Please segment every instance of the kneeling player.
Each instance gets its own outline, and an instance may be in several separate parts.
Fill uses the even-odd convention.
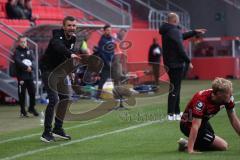
[[[205,150],[214,150],[223,151],[227,150],[228,146],[227,142],[223,139],[215,134],[213,129],[211,125],[208,120],[215,115],[221,110],[219,109],[225,108],[232,126],[240,136],[240,122],[235,112],[234,107],[234,100],[232,94],[232,82],[223,78],[216,78],[212,83],[212,89],[204,90],[196,93],[188,104],[181,119],[180,126],[181,131],[185,136],[190,137],[186,140],[181,138],[178,142],[179,142],[179,151],[188,151],[188,153],[197,153],[196,150],[204,151]]]

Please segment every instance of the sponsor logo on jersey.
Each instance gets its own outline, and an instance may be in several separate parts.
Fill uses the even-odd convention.
[[[196,110],[198,111],[202,111],[204,106],[203,102],[199,101],[198,101],[196,105]]]
[[[72,42],[70,50],[71,48],[71,51],[74,47],[74,42],[73,44]]]

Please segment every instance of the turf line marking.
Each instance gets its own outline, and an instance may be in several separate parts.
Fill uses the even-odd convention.
[[[29,135],[18,137],[12,138],[0,141],[0,145],[1,144],[9,142],[21,140],[31,138],[37,136],[39,136],[43,133],[34,133]],[[91,122],[82,124],[75,125],[70,127],[65,128],[65,130],[70,130],[75,128],[79,128],[85,126],[86,126],[102,122],[100,121],[95,121]]]
[[[114,133],[119,133],[134,129],[146,126],[159,122],[163,121],[161,120],[157,120],[159,121],[154,121],[141,124],[126,128],[113,131],[98,135],[87,137],[80,139],[75,140],[70,142],[65,143],[55,146],[53,146],[41,149],[30,151],[24,153],[18,154],[14,156],[10,157],[8,157],[1,159],[0,160],[9,160],[22,157],[29,155],[30,155],[47,150],[48,150],[64,146],[70,145],[76,143],[85,141],[93,139],[102,137],[107,135],[116,134]],[[32,137],[41,135],[41,133],[37,133],[33,134],[25,136],[13,138],[1,141],[0,140],[0,144],[6,143],[8,142],[20,140],[30,138]],[[82,124],[66,128],[66,130],[76,128],[101,122],[102,121],[95,121],[91,123]],[[240,92],[238,92],[233,95],[239,95],[240,93]],[[235,104],[236,104],[240,103],[240,101],[236,101]],[[183,99],[188,99],[186,98],[185,98]]]
[[[98,134],[96,135],[90,136],[83,138],[74,140],[64,143],[62,143],[58,145],[47,147],[39,149],[29,151],[14,155],[15,156],[6,157],[0,160],[11,160],[27,156],[35,154],[41,152],[46,151],[57,148],[67,146],[81,142],[82,142],[99,138],[106,136],[124,132],[135,129],[151,125],[157,123],[163,122],[167,119],[163,119],[161,120],[153,121],[140,124],[132,126],[125,128],[120,129],[108,132],[102,134]]]

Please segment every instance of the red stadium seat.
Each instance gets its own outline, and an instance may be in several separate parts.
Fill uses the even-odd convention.
[[[39,0],[32,0],[32,6],[37,6],[41,5],[41,1]]]
[[[0,18],[6,18],[6,16],[5,12],[0,12]]]
[[[34,15],[38,15],[40,20],[62,20],[64,16],[64,14],[61,8],[57,7],[52,7],[42,6],[38,6],[34,8],[33,9],[33,13]]]
[[[0,3],[7,3],[8,0],[0,0]]]
[[[77,9],[73,8],[64,8],[63,10],[68,14],[73,16],[79,19],[80,19],[84,18],[84,13],[81,11]]]
[[[0,11],[6,12],[5,11],[5,5],[7,4],[3,3],[0,2]]]
[[[15,20],[11,19],[1,19],[0,21],[1,21],[6,24],[12,26],[30,26],[30,24],[29,20],[25,20],[13,19]]]
[[[59,0],[48,0],[48,3],[54,6],[58,6],[59,4]]]
[[[58,25],[62,24],[62,21],[52,20],[37,20],[36,23],[38,25],[49,24]]]

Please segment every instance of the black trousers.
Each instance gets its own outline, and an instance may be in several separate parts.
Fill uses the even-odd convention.
[[[30,103],[29,101],[29,110],[34,109],[35,103],[35,86],[33,82],[33,80],[18,80],[18,92],[20,108],[21,113],[27,112],[25,110],[25,102],[26,90],[28,91]]]
[[[55,123],[54,128],[58,129],[63,127],[63,121],[66,113],[66,109],[67,109],[70,102],[70,84],[69,86],[66,82],[66,77],[58,76],[65,73],[60,73],[61,71],[58,73],[54,73],[57,75],[49,79],[51,72],[44,72],[42,78],[44,84],[45,90],[46,88],[48,99],[49,97],[49,102],[45,111],[45,118],[44,125],[45,129],[44,132],[51,132],[52,128],[52,124],[55,110],[56,109]]]
[[[156,85],[159,84],[160,69],[160,63],[159,62],[157,63],[158,62],[151,64],[153,73],[154,79]]]
[[[168,74],[170,79],[170,85],[168,99],[168,114],[170,115],[175,114],[179,114],[180,112],[180,98],[181,84],[184,72],[184,69],[182,68],[169,68]]]
[[[102,90],[104,83],[108,80],[106,79],[110,78],[111,74],[110,76],[110,68],[104,67],[100,75],[100,79],[98,83],[98,92],[97,90],[96,97],[97,99],[100,98],[101,92],[102,94]]]

